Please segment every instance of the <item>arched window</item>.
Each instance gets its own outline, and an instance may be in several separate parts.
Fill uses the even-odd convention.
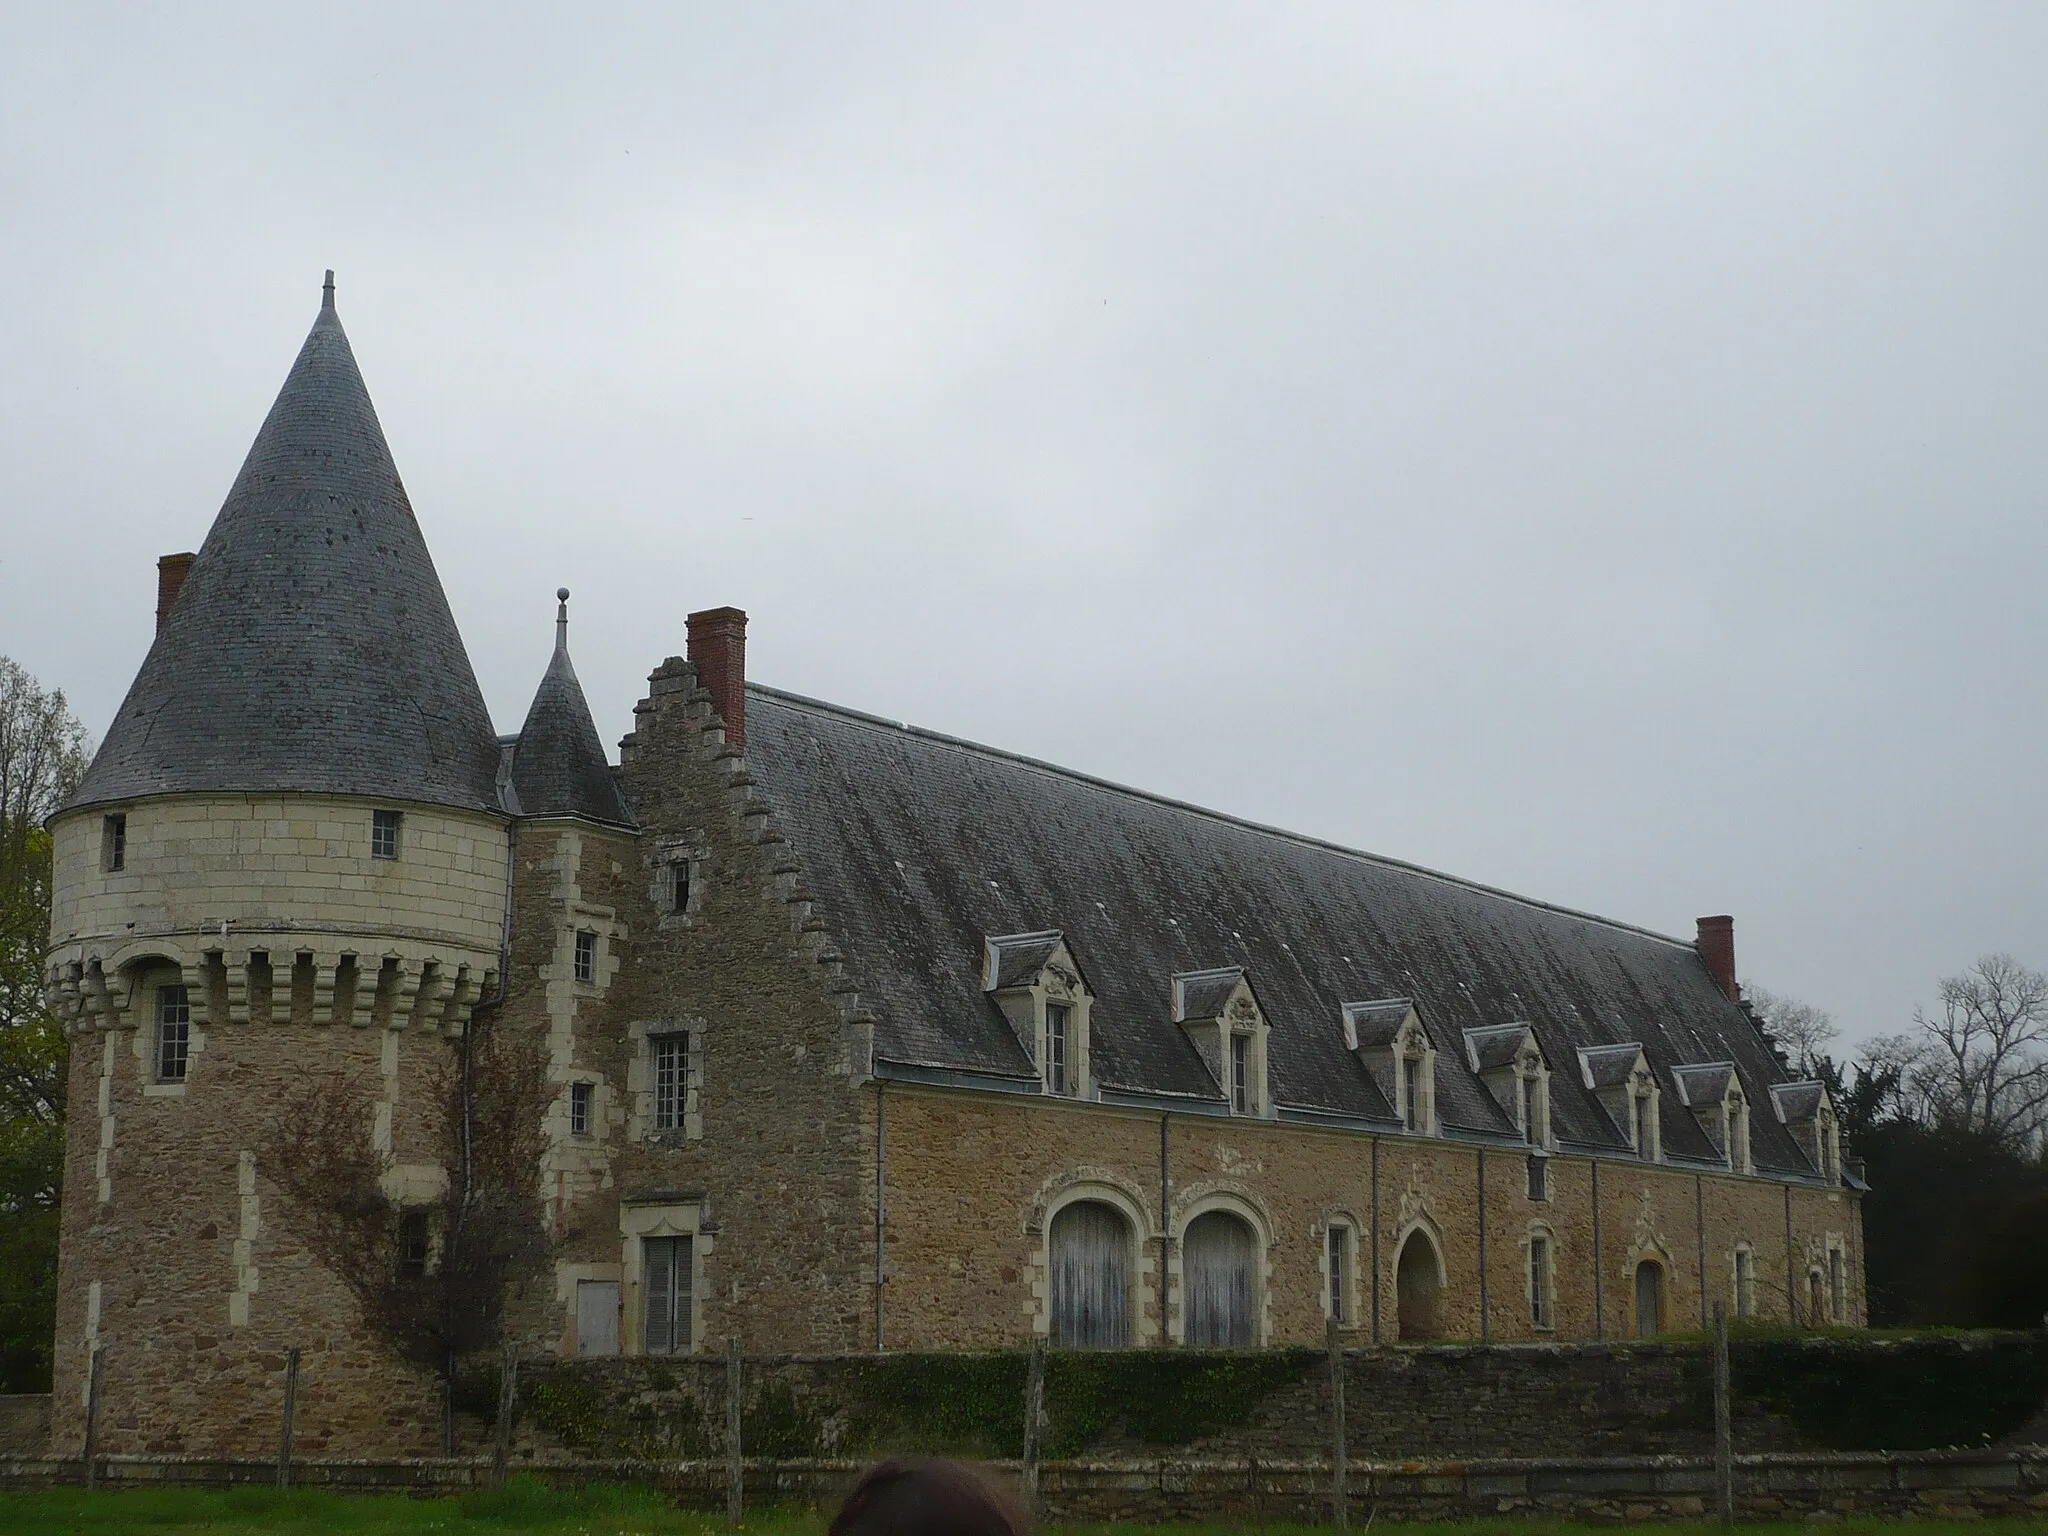
[[[1240,1217],[1226,1211],[1211,1211],[1196,1217],[1188,1226],[1183,1240],[1183,1292],[1185,1299],[1185,1341],[1192,1347],[1247,1347],[1255,1342],[1253,1273],[1258,1245],[1251,1226]]]
[[[1063,1207],[1053,1217],[1050,1230],[1051,1328],[1053,1342],[1064,1347],[1121,1347],[1130,1344],[1131,1226],[1121,1211],[1103,1201],[1081,1200]]]
[[[1646,1259],[1638,1264],[1635,1274],[1635,1309],[1636,1335],[1640,1338],[1652,1338],[1662,1333],[1662,1266],[1654,1260]]]
[[[1409,1233],[1400,1251],[1396,1275],[1397,1309],[1399,1337],[1405,1341],[1441,1338],[1443,1331],[1443,1281],[1441,1261],[1435,1245],[1427,1233],[1419,1227]]]

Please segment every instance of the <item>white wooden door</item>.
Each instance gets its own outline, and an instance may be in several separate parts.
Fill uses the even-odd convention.
[[[577,1288],[577,1353],[581,1356],[616,1356],[619,1352],[619,1335],[620,1287],[617,1281],[579,1281]]]

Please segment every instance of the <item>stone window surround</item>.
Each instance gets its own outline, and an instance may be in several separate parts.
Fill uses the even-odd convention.
[[[1631,1041],[1637,1054],[1624,1082],[1597,1085],[1589,1056],[1615,1047],[1582,1047],[1579,1053],[1584,1084],[1605,1110],[1627,1146],[1641,1161],[1662,1162],[1661,1131],[1661,1093],[1655,1076],[1641,1045]],[[1647,1132],[1648,1148],[1641,1145]]]
[[[1754,1316],[1757,1298],[1757,1278],[1756,1255],[1753,1245],[1746,1241],[1740,1241],[1730,1251],[1729,1305],[1731,1317],[1746,1318]]]
[[[1525,1297],[1532,1331],[1541,1334],[1555,1334],[1558,1296],[1556,1280],[1559,1242],[1555,1230],[1548,1221],[1537,1220],[1529,1223],[1523,1242]],[[1544,1243],[1542,1285],[1547,1316],[1541,1319],[1537,1317],[1535,1243],[1538,1238]]]
[[[102,843],[100,869],[103,874],[125,872],[128,813],[124,811],[109,811],[102,817]]]
[[[1239,966],[1219,970],[1179,973],[1173,979],[1174,1020],[1184,1028],[1214,1076],[1232,1116],[1272,1119],[1275,1111],[1270,1091],[1268,1067],[1270,1026],[1247,975]],[[1193,984],[1228,981],[1232,972],[1236,972],[1235,984],[1213,1013],[1189,1013]],[[1235,1066],[1236,1041],[1246,1040],[1248,1109],[1236,1109]]]
[[[657,917],[657,926],[691,928],[701,923],[705,897],[709,844],[703,833],[694,829],[681,834],[655,839],[650,854],[651,874],[649,897]],[[676,910],[674,899],[674,869],[679,865],[686,869],[689,883],[687,901],[683,911]]]
[[[649,1237],[690,1237],[692,1250],[690,1354],[701,1353],[705,1344],[703,1318],[706,1259],[715,1247],[715,1228],[708,1218],[707,1201],[700,1197],[623,1200],[620,1206],[621,1261],[617,1273],[621,1283],[620,1354],[645,1356],[645,1308],[642,1240]],[[575,1291],[572,1282],[567,1295],[567,1325],[573,1336]],[[609,1275],[591,1274],[579,1278],[613,1278]],[[562,1277],[558,1268],[557,1292],[562,1293]]]
[[[1105,1170],[1081,1170],[1061,1178],[1055,1192],[1043,1200],[1026,1231],[1031,1242],[1032,1270],[1027,1311],[1034,1335],[1051,1338],[1051,1242],[1054,1220],[1061,1210],[1078,1203],[1095,1202],[1112,1207],[1124,1218],[1130,1239],[1128,1303],[1132,1346],[1157,1344],[1159,1331],[1155,1289],[1157,1233],[1140,1196]]]
[[[1394,1088],[1393,1108],[1405,1134],[1432,1137],[1437,1134],[1436,1083],[1436,1048],[1417,1015],[1412,1012],[1396,1033],[1388,1048],[1392,1059]],[[1408,1062],[1420,1062],[1415,1077],[1421,1091],[1421,1103],[1413,1115],[1413,1127],[1409,1124],[1411,1116],[1408,1104],[1409,1074],[1406,1069]]]
[[[1270,1218],[1248,1190],[1196,1186],[1177,1208],[1172,1249],[1167,1272],[1167,1336],[1176,1346],[1185,1344],[1186,1322],[1183,1303],[1183,1259],[1187,1231],[1194,1221],[1207,1214],[1223,1212],[1245,1221],[1253,1236],[1252,1299],[1254,1326],[1251,1348],[1265,1348],[1271,1340],[1271,1317],[1273,1229]]]
[[[1369,1320],[1362,1320],[1360,1303],[1359,1238],[1361,1223],[1350,1210],[1340,1210],[1330,1214],[1323,1224],[1319,1264],[1321,1284],[1320,1301],[1324,1318],[1331,1319],[1330,1234],[1341,1233],[1344,1268],[1344,1317],[1338,1324],[1340,1329],[1350,1331],[1369,1325]]]
[[[678,1019],[628,1022],[627,1030],[629,1049],[626,1097],[627,1105],[626,1141],[669,1144],[703,1139],[702,1106],[706,1055],[704,1022],[692,1015]],[[683,1036],[688,1042],[686,1050],[687,1080],[682,1126],[674,1130],[656,1130],[652,1039],[663,1036]],[[596,1098],[602,1101],[605,1091],[601,1080]]]
[[[1549,1084],[1550,1070],[1533,1028],[1525,1023],[1465,1031],[1469,1064],[1528,1147],[1547,1151],[1554,1146],[1551,1127]],[[1500,1038],[1518,1027],[1523,1034],[1511,1061],[1484,1068],[1480,1054],[1482,1037]]]
[[[1851,1318],[1851,1288],[1846,1245],[1840,1236],[1830,1233],[1825,1239],[1825,1283],[1831,1321],[1838,1326],[1849,1325]]]
[[[141,1094],[148,1099],[186,1098],[198,1073],[199,1062],[207,1043],[207,1031],[202,1027],[204,990],[178,966],[161,961],[143,963],[134,968],[130,995],[148,1001],[148,1007],[139,1010],[132,1033],[132,1048],[136,1060]],[[185,1073],[181,1079],[165,1080],[158,1076],[158,1000],[161,987],[180,986],[187,987],[188,1015]]]

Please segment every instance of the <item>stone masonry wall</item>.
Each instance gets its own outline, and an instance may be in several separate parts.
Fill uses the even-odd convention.
[[[1481,1287],[1480,1150],[1440,1141],[1206,1116],[1173,1116],[1165,1134],[1171,1222],[1163,1303],[1160,1285],[1162,1147],[1161,1114],[1080,1103],[891,1084],[887,1090],[889,1347],[984,1348],[1011,1345],[1046,1327],[1045,1214],[1076,1195],[1103,1198],[1138,1213],[1136,1343],[1180,1335],[1178,1237],[1193,1213],[1221,1203],[1247,1217],[1261,1238],[1261,1343],[1314,1345],[1323,1338],[1325,1232],[1334,1218],[1356,1226],[1358,1275],[1351,1338],[1395,1341],[1400,1244],[1419,1227],[1440,1247],[1445,1274],[1444,1335],[1457,1339],[1630,1338],[1635,1332],[1636,1267],[1646,1258],[1659,1264],[1664,1331],[1701,1327],[1703,1265],[1706,1301],[1733,1300],[1733,1251],[1741,1242],[1755,1251],[1755,1315],[1786,1320],[1787,1186],[1769,1180],[1689,1172],[1619,1159],[1598,1162],[1598,1243],[1595,1247],[1594,1162],[1560,1154],[1549,1159],[1548,1199],[1530,1200],[1524,1156],[1485,1152],[1485,1285]],[[1847,1191],[1790,1186],[1791,1253],[1803,1287],[1810,1257],[1833,1241],[1860,1262],[1859,1206]],[[1555,1314],[1550,1330],[1532,1325],[1528,1295],[1528,1237],[1539,1229],[1552,1241]],[[1859,1262],[1849,1263],[1849,1322],[1863,1317]],[[1372,1254],[1378,1232],[1377,1333]]]

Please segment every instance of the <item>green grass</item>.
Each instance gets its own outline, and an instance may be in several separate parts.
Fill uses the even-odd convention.
[[[657,1492],[643,1486],[603,1485],[559,1491],[531,1478],[519,1477],[502,1490],[438,1499],[338,1494],[314,1490],[123,1490],[90,1494],[74,1489],[0,1495],[0,1530],[12,1532],[74,1532],[84,1536],[179,1536],[183,1533],[216,1533],[220,1536],[322,1536],[328,1532],[356,1536],[484,1536],[503,1531],[528,1536],[725,1536],[727,1528],[718,1515],[674,1510]],[[1967,1530],[1973,1536],[2042,1536],[2042,1523],[2017,1520],[1986,1520],[1968,1524],[1850,1520],[1829,1527],[1845,1536],[1942,1536]],[[1057,1528],[1063,1536],[1333,1536],[1329,1527],[1218,1525],[1163,1526],[1080,1525]],[[1549,1521],[1492,1520],[1456,1525],[1400,1526],[1403,1536],[1590,1536],[1600,1528]],[[822,1536],[826,1519],[812,1511],[765,1511],[750,1516],[742,1528],[752,1536]],[[1803,1525],[1744,1525],[1743,1536],[1812,1536],[1813,1527]],[[1694,1523],[1661,1527],[1662,1532],[1707,1536],[1719,1527]]]

